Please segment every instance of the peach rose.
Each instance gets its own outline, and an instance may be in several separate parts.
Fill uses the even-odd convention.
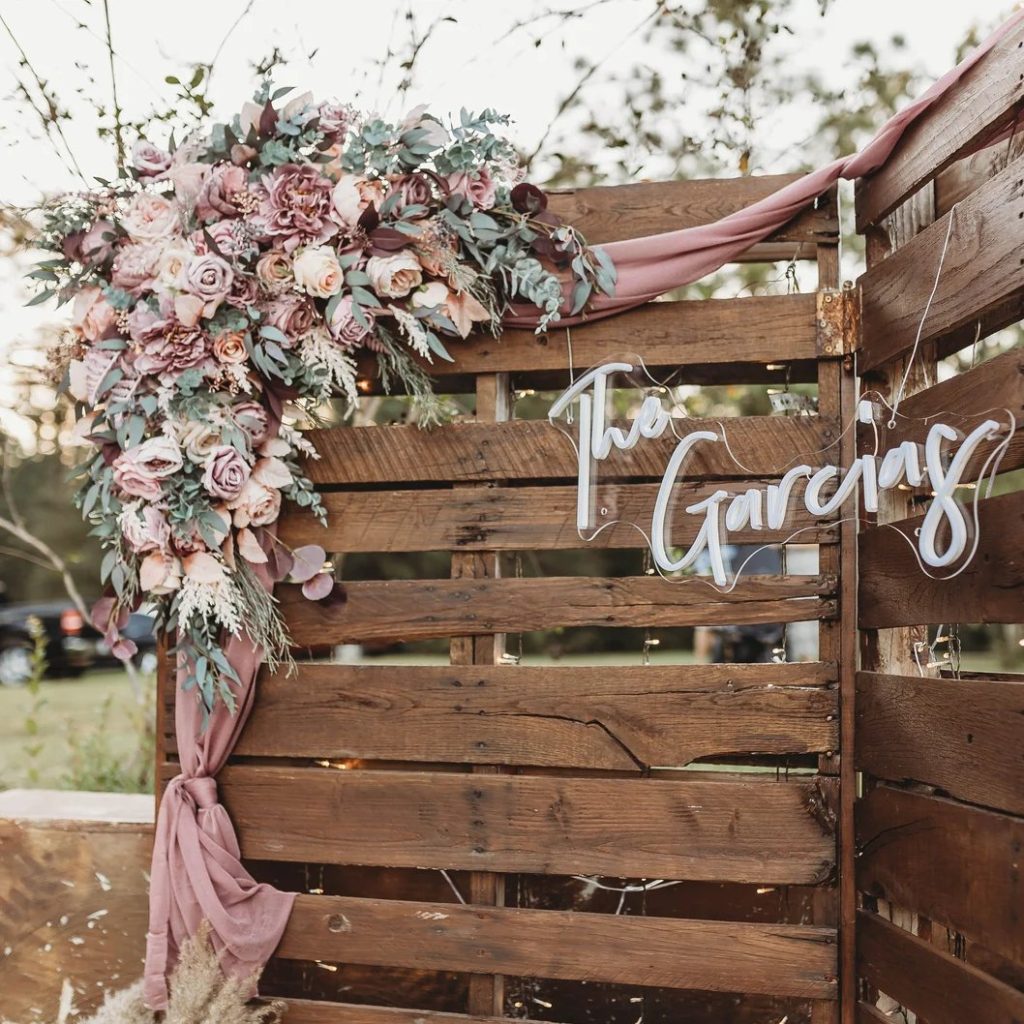
[[[97,341],[104,337],[114,324],[116,312],[97,287],[88,287],[82,289],[76,294],[72,309],[72,321],[75,329],[86,341]]]
[[[140,589],[145,593],[156,595],[167,594],[179,589],[181,585],[182,565],[178,558],[165,552],[155,551],[143,558],[139,571],[139,579]]]
[[[181,223],[176,205],[170,200],[163,196],[146,193],[138,193],[129,203],[121,219],[122,226],[133,240],[139,242],[152,242],[170,238],[181,233]]]
[[[322,298],[327,298],[339,292],[343,282],[343,274],[335,252],[326,246],[310,246],[303,250],[295,257],[293,268],[296,283],[309,294]]]
[[[245,362],[248,356],[245,346],[243,333],[238,331],[225,331],[214,338],[212,348],[213,355],[222,364],[239,364]]]
[[[422,265],[412,252],[406,250],[387,256],[373,256],[367,262],[365,271],[370,279],[371,286],[378,296],[396,298],[404,296],[422,283]]]
[[[290,285],[294,279],[291,259],[283,253],[275,251],[265,253],[259,259],[256,266],[256,274],[260,281],[271,291],[275,291],[283,289]]]

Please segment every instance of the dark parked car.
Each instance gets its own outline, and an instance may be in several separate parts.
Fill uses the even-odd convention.
[[[118,664],[100,634],[71,603],[58,602],[0,605],[0,685],[12,686],[23,685],[31,676],[31,654],[34,644],[29,625],[30,616],[39,618],[46,635],[47,675],[53,677],[76,677],[89,668],[100,667],[113,667]],[[139,649],[134,661],[144,672],[156,669],[156,642],[152,616],[140,613],[134,614],[121,634],[135,641]]]

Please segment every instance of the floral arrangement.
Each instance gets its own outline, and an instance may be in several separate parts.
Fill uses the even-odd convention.
[[[270,590],[276,581],[294,581],[313,601],[340,597],[319,545],[289,551],[273,531],[284,498],[324,519],[324,509],[300,462],[317,454],[296,427],[317,404],[335,395],[357,403],[357,355],[374,357],[386,388],[396,381],[423,406],[422,423],[442,415],[425,366],[475,329],[497,333],[511,301],[536,305],[540,331],[556,320],[567,299],[574,314],[584,310],[593,292],[612,292],[615,274],[608,260],[549,212],[543,192],[525,182],[514,149],[500,131],[509,119],[489,110],[448,123],[420,108],[398,124],[304,95],[289,100],[266,84],[230,123],[163,149],[143,139],[134,146],[130,172],[87,193],[65,196],[47,208],[41,245],[52,254],[32,273],[44,286],[35,300],[72,301],[72,328],[59,356],[65,386],[79,405],[78,439],[97,449],[82,468],[78,503],[106,550],[101,573],[107,589],[93,616],[117,655],[131,657],[134,647],[117,631],[143,599],[156,605],[160,628],[177,631],[179,662],[209,708],[218,697],[230,705],[235,674],[224,653],[223,636],[247,631],[273,667],[288,656],[288,637]]]

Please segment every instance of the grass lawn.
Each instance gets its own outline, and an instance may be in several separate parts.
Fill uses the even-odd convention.
[[[44,680],[36,696],[27,688],[0,687],[0,789],[27,786],[43,788],[83,788],[72,776],[95,768],[97,761],[126,763],[140,749],[139,709],[136,704],[127,676],[120,670],[90,672],[75,680]],[[36,723],[34,736],[31,724],[33,717]]]

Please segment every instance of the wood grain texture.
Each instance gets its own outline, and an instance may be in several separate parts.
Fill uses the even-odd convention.
[[[898,1018],[895,1019],[891,1016],[884,1014],[876,1007],[870,1004],[861,1001],[856,1004],[856,1024],[898,1024]]]
[[[858,954],[862,977],[870,984],[926,1019],[929,1024],[963,1024],[969,1020],[989,1024],[1019,1024],[1024,1018],[1024,993],[1014,989],[870,912],[861,911],[858,922]]]
[[[1024,239],[1024,221],[1017,215],[1024,212],[1024,161],[1020,158],[880,264],[871,268],[861,277],[863,334],[857,369],[863,373],[912,348],[927,301],[934,285],[951,217],[955,219],[937,289],[921,334],[921,342],[937,339],[970,324],[972,338],[975,321],[990,310],[1007,308],[1006,315],[1013,317],[1024,281],[1024,268],[1019,255]],[[1011,321],[987,325],[989,330]]]
[[[639,779],[574,779],[566,777],[251,766],[237,765],[222,770],[218,789],[238,831],[244,856],[251,859],[567,875],[578,874],[780,884],[815,884],[829,877],[834,867],[834,834],[827,820],[832,780],[712,782]]]
[[[857,681],[857,768],[892,782],[911,779],[941,788],[962,800],[1019,814],[1024,813],[1024,732],[1020,725],[1024,711],[1024,682],[894,676],[860,672]]]
[[[995,134],[994,130],[1010,122],[1024,97],[1022,46],[1024,42],[1024,26],[1018,26],[966,73],[956,87],[938,99],[919,119],[908,127],[882,168],[859,182],[856,198],[856,222],[858,232],[878,222],[901,202],[959,157]]]
[[[0,821],[0,1015],[17,1021],[56,1020],[63,979],[71,981],[77,1006],[85,1013],[98,1007],[107,988],[122,988],[140,975],[145,948],[148,876],[152,841],[152,825],[64,821]]]
[[[1003,140],[981,149],[969,156],[957,160],[935,178],[934,185],[936,211],[940,215],[944,214],[956,203],[965,198],[991,177],[998,173],[1012,160],[1024,153],[1024,139],[1018,131],[1012,138]]]
[[[471,1015],[380,1006],[347,1004],[300,999],[287,999],[287,1024],[516,1024],[513,1019],[505,1017]]]
[[[696,577],[670,584],[658,577],[560,577],[469,580],[359,581],[346,584],[347,602],[339,607],[306,601],[296,586],[278,586],[278,598],[294,643],[299,646],[377,641],[402,641],[582,626],[659,628],[711,624],[774,623],[824,619],[836,614],[835,577],[782,577],[754,576],[740,582],[734,590],[724,594]]]
[[[861,532],[859,539],[859,628],[874,629],[896,626],[958,622],[991,623],[1018,623],[1024,616],[1024,548],[1019,541],[1024,533],[1024,492],[1013,492],[979,502],[978,550],[964,571],[950,579],[931,579],[922,572],[915,556],[916,534],[925,517],[917,516],[889,525],[872,527]],[[970,509],[964,511],[970,523]]]
[[[308,895],[298,895],[291,919],[276,953],[279,957],[576,980],[835,999],[835,930],[793,925],[766,925],[470,906]]]
[[[706,224],[744,208],[801,178],[801,174],[788,174],[627,184],[554,191],[550,193],[550,208],[583,233],[589,242],[599,244],[617,240],[644,236]],[[837,190],[831,187],[820,199],[770,237],[770,241],[816,243],[838,234]],[[789,259],[794,250],[776,246],[787,253],[783,258]]]
[[[1021,853],[1024,849],[1024,820],[963,805],[959,802],[878,785],[861,800],[857,809],[858,883],[863,891],[925,916],[1011,959],[1024,964],[1024,881],[1021,877]]]
[[[259,683],[259,695],[235,751],[244,756],[345,758],[461,763],[491,763],[638,771],[640,766],[683,766],[697,758],[732,753],[803,753],[834,749],[837,741],[835,665],[799,663],[774,665],[584,666],[482,666],[470,667],[301,664],[295,677],[265,673]]]
[[[278,535],[292,547],[315,542],[331,552],[492,551],[529,551],[598,548],[646,548],[658,484],[625,485],[599,482],[595,494],[598,534],[582,540],[576,525],[576,485],[553,485],[537,487],[462,487],[415,490],[338,491],[322,496],[329,519],[326,530],[311,516],[300,511],[287,512],[280,521]],[[682,511],[720,489],[739,494],[748,487],[765,488],[771,481],[763,478],[720,486],[718,482],[677,484],[673,494],[672,541],[675,546],[690,546],[704,521]],[[728,533],[732,543],[781,543],[799,529],[801,544],[834,541],[837,530],[826,520],[814,519],[800,503],[787,518],[784,528],[778,531],[745,529]]]
[[[306,463],[305,469],[313,483],[329,486],[424,482],[485,482],[495,480],[576,480],[578,463],[571,438],[546,421],[521,420],[497,424],[459,422],[428,430],[412,425],[356,427],[306,433],[321,457]],[[735,478],[779,475],[804,457],[826,462],[838,434],[835,423],[811,417],[735,417],[722,420],[685,419],[674,423],[680,433],[708,430],[727,435],[729,445],[744,465],[739,467],[722,441],[697,443],[681,474],[686,480],[705,476]],[[615,451],[601,466],[597,480],[661,479],[678,440],[670,432],[660,439],[644,441],[630,452]]]
[[[516,374],[582,369],[631,354],[640,356],[648,368],[688,365],[761,364],[816,359],[815,301],[812,293],[719,299],[654,302],[621,316],[608,317],[571,328],[571,344],[567,342],[566,331],[553,327],[550,333],[538,335],[528,330],[505,330],[498,339],[481,332],[457,343],[455,362],[434,361],[428,371],[437,377],[484,372],[510,371]]]

